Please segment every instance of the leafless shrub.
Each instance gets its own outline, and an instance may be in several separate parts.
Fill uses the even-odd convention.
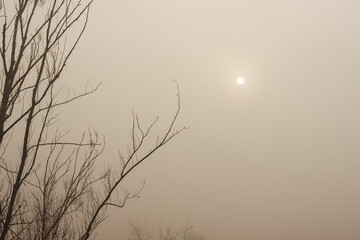
[[[127,240],[206,240],[207,238],[202,234],[196,232],[194,226],[190,224],[186,224],[179,229],[175,230],[170,226],[168,226],[164,229],[160,223],[158,228],[158,232],[154,231],[154,228],[146,222],[130,221],[129,224],[129,229],[128,233]]]

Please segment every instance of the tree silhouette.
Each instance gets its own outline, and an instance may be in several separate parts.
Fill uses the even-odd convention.
[[[177,110],[163,133],[153,143],[152,147],[147,152],[143,147],[151,142],[150,134],[158,118],[145,128],[141,125],[138,117],[134,112],[131,133],[131,142],[127,154],[120,155],[120,168],[110,167],[99,176],[95,171],[95,165],[104,148],[104,141],[100,139],[96,131],[90,130],[82,135],[79,141],[68,140],[68,132],[63,133],[54,128],[60,106],[65,107],[73,101],[97,91],[97,86],[78,95],[70,96],[63,92],[59,84],[63,70],[87,27],[89,12],[93,0],[20,0],[10,1],[0,0],[0,22],[2,27],[0,46],[0,87],[1,91],[0,116],[0,240],[11,239],[88,239],[99,224],[105,220],[107,207],[123,207],[127,200],[138,197],[139,192],[134,194],[128,193],[121,199],[116,190],[129,173],[133,172],[136,167],[186,128],[173,129],[180,110],[180,98],[178,85],[177,97],[178,101]],[[21,146],[18,151],[14,150],[14,146]],[[101,187],[101,191],[95,191],[97,187]]]
[[[180,229],[175,230],[170,226],[166,227],[164,230],[160,223],[157,231],[154,231],[154,228],[146,222],[132,221],[129,222],[127,240],[206,240],[207,238],[203,235],[195,231],[195,227],[191,224],[187,224],[183,225]]]

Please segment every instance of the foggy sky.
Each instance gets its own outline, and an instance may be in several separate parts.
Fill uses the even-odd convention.
[[[117,149],[126,151],[131,123],[131,110],[135,110],[146,124],[159,115],[162,126],[169,120],[176,109],[176,86],[168,79],[175,78],[181,87],[182,110],[177,127],[190,126],[190,130],[183,133],[138,169],[121,188],[136,191],[146,177],[146,186],[139,199],[129,202],[123,210],[111,210],[108,220],[98,229],[99,238],[114,240],[126,235],[128,219],[138,219],[178,226],[187,222],[194,224],[197,230],[216,240],[290,240],[347,240],[360,239],[360,147],[360,66],[359,0],[275,0],[271,1],[259,0],[97,0],[92,7],[88,29],[69,63],[64,76],[74,89],[80,91],[87,81],[94,85],[102,81],[100,89],[94,94],[73,104],[71,108],[63,110],[60,120],[62,126],[74,129],[74,135],[91,126],[106,136],[106,150],[102,158],[103,163],[117,162]],[[248,81],[242,87],[235,84],[237,76],[243,76]],[[155,130],[161,133],[161,126]]]

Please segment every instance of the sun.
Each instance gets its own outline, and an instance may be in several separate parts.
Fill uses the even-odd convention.
[[[245,78],[244,78],[240,76],[240,77],[237,78],[236,81],[238,85],[243,85],[245,82]]]

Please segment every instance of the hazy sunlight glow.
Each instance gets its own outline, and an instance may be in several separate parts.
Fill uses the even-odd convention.
[[[238,77],[236,81],[238,85],[243,85],[245,83],[245,79],[242,77]]]

